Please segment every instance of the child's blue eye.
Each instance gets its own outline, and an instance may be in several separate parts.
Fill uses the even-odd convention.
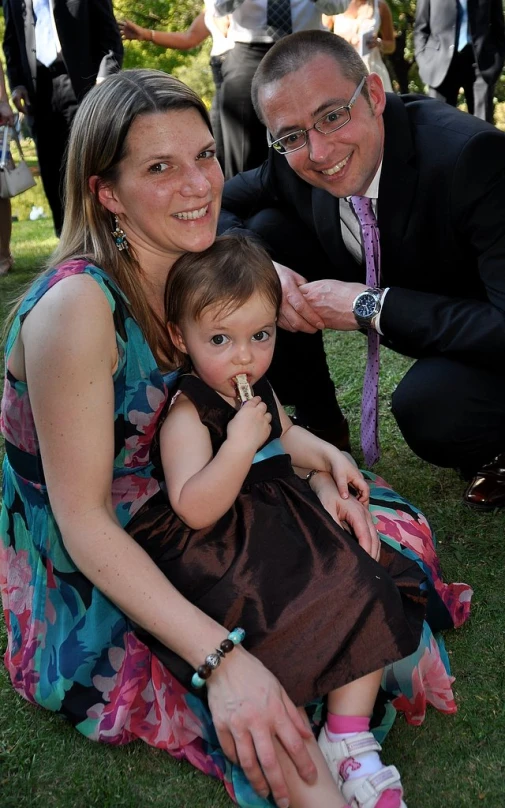
[[[211,343],[215,345],[221,345],[225,344],[228,340],[226,336],[222,334],[214,335],[211,339]]]

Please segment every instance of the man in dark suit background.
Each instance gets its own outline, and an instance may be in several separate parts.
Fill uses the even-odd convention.
[[[329,427],[342,419],[326,369],[320,329],[357,330],[356,299],[367,289],[359,224],[347,201],[350,196],[370,197],[378,220],[382,258],[379,290],[373,290],[374,308],[365,327],[380,332],[382,344],[417,360],[393,394],[392,409],[406,441],[419,456],[437,465],[457,467],[474,480],[466,493],[467,502],[487,508],[505,504],[505,203],[505,135],[485,122],[423,96],[385,96],[379,77],[369,74],[348,43],[329,33],[307,32],[282,39],[265,57],[253,81],[253,97],[273,141],[286,137],[287,155],[272,149],[264,166],[226,182],[220,231],[243,227],[259,235],[277,262],[284,293],[277,361],[272,380],[283,403],[299,406],[310,426],[330,437]],[[365,79],[352,109],[350,102]]]
[[[79,103],[92,85],[121,68],[123,51],[120,33],[113,14],[111,0],[3,0],[5,21],[4,50],[12,99],[18,111],[26,113],[36,145],[42,181],[53,216],[55,231],[59,235],[63,220],[61,185],[63,174],[63,160],[71,124]]]
[[[417,0],[414,31],[415,55],[422,80],[430,87],[429,96],[456,106],[459,91],[463,88],[469,112],[484,120],[493,122],[493,100],[494,88],[503,67],[505,52],[505,30],[502,0]]]

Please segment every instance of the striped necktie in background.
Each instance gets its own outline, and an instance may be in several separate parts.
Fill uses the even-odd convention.
[[[267,7],[267,26],[266,31],[275,41],[293,32],[292,31],[291,4],[291,0],[268,0]]]

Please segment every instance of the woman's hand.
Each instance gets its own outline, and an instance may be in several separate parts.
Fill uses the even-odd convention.
[[[310,728],[306,726],[298,711],[276,678],[265,668],[261,662],[241,647],[237,647],[208,680],[208,702],[216,732],[225,755],[233,762],[241,765],[253,788],[261,796],[265,797],[271,792],[279,808],[287,808],[289,801],[288,788],[272,740],[277,739],[286,751],[302,778],[311,785],[316,780],[316,769],[305,744],[312,736]]]
[[[382,50],[382,39],[379,37],[374,35],[367,39],[367,46],[370,51],[374,49],[375,48],[379,48],[379,50]]]
[[[380,541],[367,505],[365,505],[352,496],[346,499],[342,498],[331,475],[327,473],[321,472],[311,478],[310,485],[320,500],[323,506],[341,527],[350,528],[362,548],[374,559],[378,560],[380,553]]]
[[[150,35],[150,31],[134,23],[133,21],[127,19],[118,22],[118,26],[122,37],[125,40],[138,40],[142,41],[146,39],[146,34]]]

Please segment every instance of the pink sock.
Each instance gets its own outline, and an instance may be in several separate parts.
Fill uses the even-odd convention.
[[[369,716],[351,716],[334,714],[328,711],[326,723],[327,731],[332,734],[347,735],[355,733],[365,732],[369,730],[370,720]]]

